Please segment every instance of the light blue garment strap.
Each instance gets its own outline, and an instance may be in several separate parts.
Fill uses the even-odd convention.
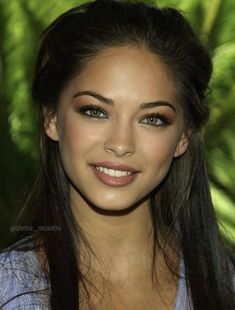
[[[178,288],[176,300],[175,306],[175,310],[183,310],[182,307],[184,296],[186,292],[185,274],[185,269],[183,259],[181,256],[179,267],[179,274],[180,276],[178,282]]]
[[[42,271],[37,260],[34,251],[19,251],[11,250],[13,251],[0,253],[0,309],[4,310],[23,309],[33,309],[31,310],[49,309],[50,286],[48,281]]]

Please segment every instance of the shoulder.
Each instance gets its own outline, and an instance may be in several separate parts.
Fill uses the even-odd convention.
[[[185,266],[184,262],[183,257],[180,258],[179,271],[178,284],[178,288],[175,305],[174,310],[186,310],[193,309],[192,304],[191,296],[190,295],[187,288],[185,270]]]
[[[5,310],[16,309],[49,309],[47,307],[49,299],[50,286],[48,281],[44,274],[33,250],[6,250],[0,254],[0,308]]]
[[[192,300],[191,291],[189,287],[187,287],[187,281],[185,271],[185,266],[183,258],[181,256],[179,272],[178,291],[176,300],[175,309],[173,310],[188,310],[193,309],[193,304]],[[235,289],[235,256],[233,255],[228,255],[228,262],[227,260],[228,265],[224,264],[229,268],[226,270],[230,271],[228,273],[231,278],[232,282],[229,283],[233,284],[228,286],[232,297],[233,295],[234,297]],[[224,282],[221,281],[221,286],[223,285],[224,287]]]

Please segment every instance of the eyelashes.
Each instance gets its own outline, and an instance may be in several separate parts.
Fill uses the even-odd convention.
[[[140,123],[151,127],[166,126],[171,124],[171,120],[167,116],[162,113],[156,112],[158,113],[154,113],[148,114],[144,116],[140,119]],[[109,119],[108,113],[98,106],[94,105],[85,105],[77,108],[76,109],[79,113],[86,117],[93,119]]]
[[[165,126],[170,124],[170,123],[169,119],[164,115],[160,113],[153,113],[146,116],[142,119],[141,123],[151,126]]]
[[[80,113],[91,118],[108,118],[108,117],[105,111],[99,107],[94,105],[86,105],[84,106],[80,106],[78,109],[79,113]]]

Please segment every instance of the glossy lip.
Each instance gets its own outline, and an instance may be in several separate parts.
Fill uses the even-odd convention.
[[[91,165],[91,169],[92,169],[95,175],[98,179],[98,180],[107,185],[113,187],[119,187],[127,185],[134,181],[138,173],[136,172],[134,172],[130,175],[119,177],[113,177],[100,171],[95,168],[100,166],[97,166]],[[116,168],[116,170],[118,170],[117,166],[115,166]],[[110,169],[114,169],[112,165],[112,168],[109,168]],[[124,170],[127,171],[131,171],[129,170]],[[108,168],[106,165],[105,167]],[[102,166],[103,168],[103,165]],[[120,165],[119,166],[120,168]],[[123,165],[122,166],[123,168]]]
[[[135,173],[139,172],[139,171],[125,164],[122,164],[114,162],[104,161],[105,162],[100,162],[92,164],[92,166],[97,167],[105,167],[109,169],[119,170],[133,172],[131,173]]]

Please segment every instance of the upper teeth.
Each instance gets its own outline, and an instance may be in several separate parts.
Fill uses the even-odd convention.
[[[109,175],[113,177],[118,177],[127,176],[132,174],[132,172],[128,171],[118,170],[110,169],[103,167],[95,167],[97,170],[105,174]]]

